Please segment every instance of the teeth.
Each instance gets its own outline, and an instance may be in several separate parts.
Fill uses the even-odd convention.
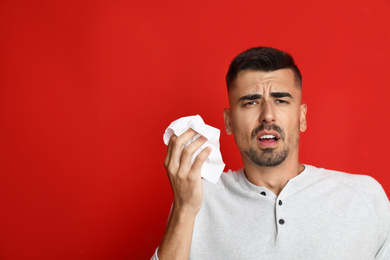
[[[263,137],[262,135],[260,139],[270,139],[277,138],[273,135],[263,135]]]

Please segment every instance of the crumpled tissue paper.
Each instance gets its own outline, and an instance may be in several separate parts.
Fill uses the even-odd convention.
[[[223,162],[219,144],[220,130],[205,124],[202,118],[198,115],[194,116],[183,117],[178,119],[172,122],[165,131],[163,138],[165,144],[167,145],[172,135],[174,134],[178,136],[180,135],[190,128],[199,133],[186,144],[187,145],[194,141],[202,135],[207,138],[207,140],[198,151],[194,153],[192,160],[192,164],[194,162],[195,158],[202,150],[208,146],[211,146],[212,150],[209,156],[204,163],[201,170],[201,176],[211,182],[216,183],[222,173],[225,166],[224,162]]]

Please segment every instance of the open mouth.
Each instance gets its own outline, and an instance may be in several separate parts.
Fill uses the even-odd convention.
[[[278,142],[279,138],[278,136],[271,134],[264,134],[260,136],[258,140],[262,146],[270,146],[274,145]]]
[[[278,140],[278,137],[277,136],[268,134],[269,135],[262,135],[259,140],[261,141],[268,142],[274,142]]]

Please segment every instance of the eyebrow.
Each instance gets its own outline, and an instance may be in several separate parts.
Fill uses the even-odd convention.
[[[285,97],[293,99],[292,95],[290,93],[286,92],[271,92],[270,96],[277,98],[283,98]],[[258,94],[249,94],[244,96],[243,96],[239,98],[238,102],[240,102],[246,100],[254,100],[258,99],[262,97],[262,95]]]
[[[293,99],[292,95],[290,93],[286,92],[271,92],[271,94],[270,94],[272,97],[281,98],[287,97]]]
[[[254,100],[258,99],[262,97],[260,94],[250,94],[243,96],[239,98],[238,102],[240,102],[246,100]]]

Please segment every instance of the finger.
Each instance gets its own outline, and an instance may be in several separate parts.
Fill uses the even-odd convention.
[[[199,153],[194,162],[192,166],[191,170],[195,172],[199,172],[200,174],[201,169],[203,165],[203,164],[210,154],[212,150],[213,149],[209,146],[204,149],[203,149],[201,153]]]
[[[170,161],[172,150],[173,144],[173,140],[177,138],[177,137],[174,133],[169,140],[168,145],[167,152],[164,162],[165,169],[166,168],[168,167],[169,160]]]
[[[188,143],[188,141],[196,135],[198,133],[191,129],[189,129],[173,140],[172,141],[172,149],[170,154],[169,163],[178,167],[180,163],[181,154],[183,149],[184,145]]]
[[[202,136],[201,136],[194,141],[183,149],[181,158],[180,163],[181,167],[186,167],[189,171],[192,159],[192,158],[194,154],[207,140],[208,139]]]

